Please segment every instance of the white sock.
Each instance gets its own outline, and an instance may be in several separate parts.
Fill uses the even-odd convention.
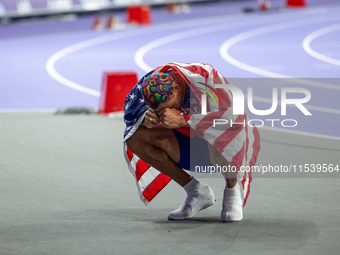
[[[194,178],[192,178],[192,180],[183,187],[187,194],[193,196],[195,196],[199,194],[205,188],[203,187],[207,187],[207,186],[201,183]]]
[[[198,212],[214,204],[215,199],[214,195],[210,187],[197,181],[194,177],[190,182],[183,187],[187,193],[187,197],[183,203],[178,209],[173,211],[168,214],[168,219],[175,220],[181,220],[190,218]]]
[[[238,183],[232,188],[228,188],[226,187],[224,191],[224,197],[222,207],[221,217],[223,221],[239,221],[243,219],[243,214],[242,201],[240,189]]]
[[[239,184],[237,183],[234,187],[230,188],[229,189],[226,185],[224,192],[224,194],[225,194],[229,196],[237,196],[241,194],[240,191]]]

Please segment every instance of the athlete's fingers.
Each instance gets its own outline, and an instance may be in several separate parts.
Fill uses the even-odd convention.
[[[168,108],[165,108],[163,109],[157,113],[158,116],[162,116],[164,113],[164,111]]]
[[[154,110],[149,108],[147,112],[146,113],[145,117],[147,120],[147,117],[149,121],[151,117],[153,121],[150,122],[155,123],[157,123],[158,124],[160,120],[158,116],[157,115]]]

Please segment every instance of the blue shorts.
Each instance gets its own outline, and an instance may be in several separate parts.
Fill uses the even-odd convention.
[[[180,160],[178,164],[181,168],[195,172],[197,172],[196,167],[208,166],[212,166],[209,154],[208,143],[202,139],[198,137],[194,137],[190,138],[177,131],[173,129],[173,131],[177,139],[180,149]]]

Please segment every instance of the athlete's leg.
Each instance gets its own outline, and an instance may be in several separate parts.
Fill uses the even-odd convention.
[[[222,167],[224,166],[227,167],[223,169],[231,169],[230,164],[212,145],[208,143],[208,144],[210,159],[213,165],[218,165]],[[228,188],[233,188],[237,183],[237,174],[236,172],[228,171],[222,171],[222,175],[223,175],[226,181],[226,184]]]
[[[158,170],[171,178],[181,186],[183,187],[191,181],[190,175],[185,172],[181,167],[177,165],[180,159],[180,149],[176,137],[171,129],[169,129],[159,126],[151,129],[141,126],[140,126],[134,134],[126,141],[128,148],[132,151],[141,159]]]
[[[226,186],[224,190],[224,199],[223,197],[221,216],[222,221],[240,221],[243,219],[243,215],[242,200],[239,186],[237,182],[237,173],[232,171],[227,171],[225,172],[221,171],[226,181]],[[230,169],[230,164],[212,145],[208,144],[210,158],[212,163],[215,165],[217,164],[222,167],[224,166],[228,167],[225,169]]]
[[[214,195],[210,187],[199,182],[188,174],[177,164],[180,160],[180,147],[173,130],[161,127],[153,128],[149,129],[145,127],[139,127],[137,131],[127,140],[127,146],[141,159],[158,170],[171,178],[184,188],[187,194],[186,198],[182,205],[176,210],[169,213],[168,219],[175,220],[181,220],[190,218],[198,212],[212,205],[215,200]]]

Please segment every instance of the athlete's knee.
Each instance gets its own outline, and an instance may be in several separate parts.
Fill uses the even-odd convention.
[[[145,140],[147,135],[144,129],[145,128],[139,127],[134,133],[133,135],[126,140],[126,144],[129,149],[134,152],[135,152],[140,149],[142,149],[145,145],[146,141]]]
[[[133,152],[138,155],[146,154],[158,161],[165,162],[170,159],[169,158],[168,154],[164,151],[163,150],[161,146],[162,142],[157,140],[162,140],[159,134],[160,132],[158,130],[145,128],[146,127],[139,127],[131,137],[126,140],[127,147]]]

